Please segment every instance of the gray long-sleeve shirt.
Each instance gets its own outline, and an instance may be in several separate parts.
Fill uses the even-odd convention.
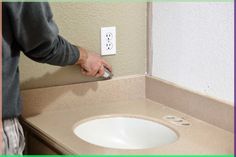
[[[2,80],[3,78],[2,87],[3,106],[2,109],[2,118],[5,119],[19,116],[21,113],[21,106],[19,84],[19,71],[18,66],[20,51],[24,52],[24,54],[33,60],[39,62],[62,66],[75,64],[79,57],[79,52],[76,46],[72,45],[58,34],[58,29],[52,18],[53,16],[48,3],[41,3],[37,2],[31,3],[27,2],[23,3],[19,2],[10,2],[8,3],[3,3],[3,10],[2,14],[3,18],[2,25],[2,47],[3,45],[2,54]]]

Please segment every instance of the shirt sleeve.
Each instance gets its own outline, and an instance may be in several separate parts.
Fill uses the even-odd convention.
[[[11,20],[14,37],[21,51],[25,52],[25,55],[37,62],[45,63],[62,66],[75,64],[79,57],[79,52],[78,48],[70,43],[65,39],[59,35],[58,27],[53,20],[53,15],[50,8],[49,4],[46,2],[31,2],[33,3],[26,2],[22,3],[9,3],[10,16]]]

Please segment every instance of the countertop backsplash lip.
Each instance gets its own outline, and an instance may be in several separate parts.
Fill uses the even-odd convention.
[[[94,80],[85,81],[76,83],[65,84],[57,85],[50,86],[40,87],[34,88],[20,89],[21,91],[22,92],[35,91],[35,90],[48,89],[62,87],[66,87],[64,86],[68,87],[75,86],[73,85],[85,84],[104,81],[111,81],[124,79],[133,78],[146,77],[146,75],[142,74],[136,74],[134,75],[130,75],[118,76],[120,77],[113,76],[112,79],[108,79]]]
[[[146,75],[146,79],[151,78],[149,79],[154,79],[168,85],[172,86],[181,90],[185,90],[184,91],[192,93],[192,94],[207,98],[208,99],[219,102],[220,103],[234,107],[234,102],[230,102],[225,100],[219,99],[216,97],[211,96],[197,91],[192,91],[194,90],[189,89],[177,84],[163,79],[156,76],[148,75]]]

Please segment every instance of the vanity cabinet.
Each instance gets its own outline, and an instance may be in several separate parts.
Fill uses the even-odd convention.
[[[56,148],[48,141],[44,138],[39,135],[33,128],[29,127],[26,123],[22,122],[21,123],[22,125],[24,130],[26,145],[24,152],[25,155],[62,155],[63,153]]]

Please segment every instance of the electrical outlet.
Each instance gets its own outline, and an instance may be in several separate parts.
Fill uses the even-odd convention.
[[[102,27],[101,30],[101,55],[112,55],[116,54],[116,27]]]

